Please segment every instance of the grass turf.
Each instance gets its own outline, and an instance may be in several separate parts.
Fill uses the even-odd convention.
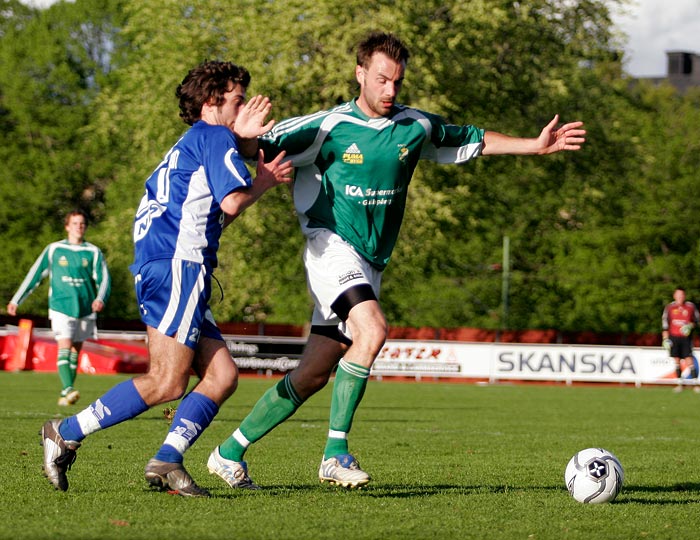
[[[0,456],[1,538],[106,539],[128,538],[159,539],[163,538],[380,539],[465,538],[486,539],[697,538],[700,519],[700,473],[697,466],[700,443],[700,396],[688,391],[676,395],[667,387],[496,385],[384,382],[371,381],[350,436],[350,449],[374,479],[365,490],[352,492],[319,484],[317,474],[326,434],[330,386],[307,402],[292,418],[250,448],[247,455],[252,478],[265,489],[255,492],[230,490],[218,477],[208,475],[206,462],[209,452],[232,432],[272,380],[245,377],[205,434],[187,454],[185,464],[198,483],[213,492],[211,499],[188,499],[149,490],[143,478],[143,467],[163,440],[168,427],[161,405],[133,420],[90,436],[79,450],[67,493],[55,492],[41,473],[42,450],[37,432],[44,420],[78,411],[125,376],[78,376],[81,404],[70,409],[57,407],[58,380],[55,374],[1,372],[0,377]],[[597,445],[616,453],[626,470],[625,485],[616,503],[584,506],[568,496],[562,476],[568,460],[577,450]]]

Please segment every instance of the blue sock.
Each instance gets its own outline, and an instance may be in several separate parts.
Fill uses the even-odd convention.
[[[80,441],[93,432],[110,427],[124,421],[135,417],[149,409],[131,379],[115,386],[85,409],[79,413],[62,421],[59,427],[59,431],[62,437],[67,440]]]
[[[198,439],[201,434],[209,425],[217,413],[219,408],[215,402],[201,393],[191,392],[181,402],[173,419],[170,430],[163,444],[155,456],[158,460],[175,463],[182,463],[184,452]]]

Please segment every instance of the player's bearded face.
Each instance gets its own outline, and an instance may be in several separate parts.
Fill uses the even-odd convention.
[[[398,63],[382,53],[375,53],[368,67],[357,66],[356,76],[361,88],[360,96],[358,103],[363,111],[371,117],[387,116],[395,102],[403,82],[405,69],[405,63]]]

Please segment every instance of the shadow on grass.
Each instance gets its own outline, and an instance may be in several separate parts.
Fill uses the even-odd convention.
[[[559,492],[566,494],[566,487],[558,485],[533,487],[534,486],[488,485],[470,486],[449,484],[426,486],[404,485],[385,485],[367,489],[366,495],[378,498],[400,498],[458,494],[467,495],[500,494],[530,492]],[[683,505],[692,502],[700,502],[700,483],[680,483],[667,486],[649,486],[627,485],[623,488],[622,493],[614,504],[628,504],[632,503],[654,505]]]
[[[670,505],[686,505],[690,503],[700,503],[700,483],[690,482],[686,482],[666,486],[626,485],[623,488],[622,494],[616,503],[642,504],[655,506]]]
[[[685,482],[666,486],[652,486],[632,485],[624,484],[624,489],[629,491],[642,492],[662,493],[667,492],[671,493],[680,492],[695,492],[700,493],[700,483],[690,482]]]
[[[442,484],[428,485],[402,484],[387,484],[371,485],[359,490],[351,490],[339,487],[320,484],[264,485],[260,491],[213,489],[211,494],[215,498],[233,499],[242,496],[249,496],[258,494],[266,496],[285,496],[326,491],[330,493],[347,493],[355,496],[382,499],[407,499],[451,495],[478,495],[546,492],[567,494],[565,487],[558,485],[543,486],[475,485]],[[617,505],[632,504],[640,504],[661,506],[668,505],[683,505],[693,502],[700,502],[700,483],[680,483],[667,486],[645,486],[635,485],[625,486],[621,495],[613,504]]]
[[[358,490],[353,490],[321,483],[317,484],[276,485],[262,486],[260,491],[238,490],[229,490],[222,493],[217,489],[212,492],[213,497],[232,498],[242,495],[257,493],[272,496],[280,496],[298,493],[327,492],[332,493],[348,493],[357,496],[377,498],[393,498],[397,499],[461,494],[467,495],[501,493],[531,491],[559,491],[566,492],[566,489],[560,486],[533,487],[503,486],[470,486],[450,484],[424,485],[391,484],[371,485]]]
[[[378,498],[403,498],[420,497],[444,495],[468,495],[501,494],[516,492],[566,491],[564,487],[560,486],[541,486],[537,487],[529,486],[495,485],[465,485],[447,484],[425,485],[388,484],[373,487],[367,490],[368,495]]]

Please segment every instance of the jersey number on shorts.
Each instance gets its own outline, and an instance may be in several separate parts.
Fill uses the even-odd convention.
[[[199,341],[200,333],[200,329],[198,328],[192,328],[189,335],[188,340],[189,341],[196,343]]]

